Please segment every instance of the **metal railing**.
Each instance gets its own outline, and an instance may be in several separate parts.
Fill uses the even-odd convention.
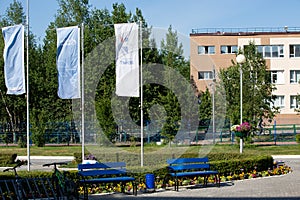
[[[232,33],[230,34],[237,33],[273,33],[296,32],[300,32],[300,27],[290,27],[284,26],[286,27],[258,27],[240,28],[200,28],[192,29],[191,35],[192,34],[211,34],[216,33],[214,34],[219,34]]]

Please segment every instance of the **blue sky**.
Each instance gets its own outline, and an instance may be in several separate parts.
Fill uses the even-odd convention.
[[[188,38],[193,28],[238,28],[261,27],[282,27],[286,26],[293,27],[300,27],[300,0],[288,0],[284,1],[280,0],[196,0],[122,0],[118,1],[110,0],[89,0],[93,7],[111,9],[114,2],[124,3],[128,11],[134,12],[136,7],[140,8],[148,24],[156,28],[166,29],[171,25],[180,34]],[[54,21],[54,16],[58,8],[57,0],[29,0],[30,20],[30,28],[32,32],[42,40],[46,29],[50,22]],[[0,15],[3,15],[8,6],[14,0],[0,0]],[[26,0],[21,0],[25,9],[26,11]]]

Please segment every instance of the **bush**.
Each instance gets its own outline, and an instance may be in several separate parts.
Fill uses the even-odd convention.
[[[211,162],[213,171],[214,170],[218,170],[221,175],[224,175],[237,174],[241,172],[242,169],[245,173],[251,171],[255,168],[258,171],[263,171],[273,167],[273,158],[270,156],[261,156],[259,157],[252,157],[240,159],[226,160],[215,161]]]
[[[297,134],[296,137],[296,141],[299,145],[300,143],[300,134]]]
[[[22,148],[26,148],[27,147],[27,143],[24,138],[23,136],[21,137],[19,137],[18,143],[18,147]]]
[[[73,154],[74,156],[75,162],[77,163],[81,163],[82,161],[82,153],[79,153],[77,152]]]
[[[46,142],[45,139],[44,131],[42,130],[38,130],[36,129],[34,133],[33,131],[32,137],[33,143],[39,147],[44,147]]]

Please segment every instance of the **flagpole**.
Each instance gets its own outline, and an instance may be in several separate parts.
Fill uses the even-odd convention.
[[[27,112],[27,118],[26,116],[27,122],[27,126],[26,124],[27,130],[27,170],[30,171],[30,135],[29,128],[30,126],[29,121],[30,123],[29,116],[29,0],[27,0],[27,14],[26,18],[27,28],[27,34],[26,41],[27,49],[26,54],[27,70],[26,75],[27,80],[26,84],[27,90],[26,98]]]
[[[82,74],[81,81],[81,103],[82,119],[81,125],[82,131],[82,162],[84,161],[85,151],[84,153],[85,137],[85,126],[84,103],[84,23],[82,23],[81,27],[81,38],[82,58],[81,70]]]
[[[139,24],[140,26],[140,94],[140,100],[141,114],[140,112],[141,118],[141,167],[143,167],[144,163],[144,150],[143,133],[143,80],[142,63],[142,22],[141,20]]]

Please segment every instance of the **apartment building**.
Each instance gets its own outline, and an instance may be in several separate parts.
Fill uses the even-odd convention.
[[[296,101],[296,97],[300,92],[300,27],[280,27],[278,28],[257,28],[203,29],[193,29],[190,35],[190,47],[191,56],[190,73],[199,91],[203,91],[211,85],[214,69],[217,74],[219,69],[228,67],[232,65],[232,60],[235,60],[238,49],[248,45],[251,40],[257,45],[257,49],[263,56],[266,61],[267,67],[271,74],[271,79],[277,88],[273,93],[276,97],[275,105],[280,107],[280,113],[276,117],[277,124],[300,124],[300,116],[293,109],[300,107]]]

